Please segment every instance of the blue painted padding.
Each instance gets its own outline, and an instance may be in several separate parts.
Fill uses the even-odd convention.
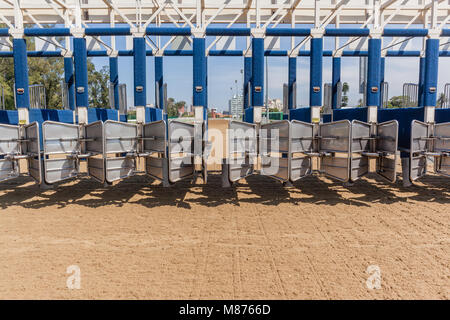
[[[310,69],[310,94],[309,98],[310,100],[310,106],[322,106],[322,87],[323,55],[323,38],[312,38],[311,41]]]
[[[251,93],[249,89],[249,83],[251,87],[252,69],[252,58],[250,57],[244,57],[244,81],[243,85],[244,99],[243,103],[244,109],[250,107],[250,95]]]
[[[425,69],[425,59],[424,57],[420,57],[419,66],[419,73],[418,92],[418,107],[424,107],[424,97]]]
[[[16,110],[0,110],[0,123],[4,124],[17,125],[18,125],[19,122],[18,117],[18,111]]]
[[[297,108],[295,104],[294,106],[295,85],[297,78],[297,57],[289,57],[288,64],[288,108],[291,109]]]
[[[133,49],[134,47],[133,56],[134,80],[134,102],[135,106],[146,106],[146,49],[145,38],[141,37],[134,37],[133,40]]]
[[[439,46],[439,39],[426,39],[425,65],[424,93],[424,106],[436,106],[437,91],[438,73]],[[434,91],[429,89],[434,88]]]
[[[450,122],[450,108],[446,108],[442,109],[435,109],[435,122],[438,123]]]
[[[264,106],[264,39],[260,38],[253,38],[252,41],[252,87],[251,100],[252,106]],[[256,88],[261,88],[257,92]]]
[[[109,59],[110,73],[110,84],[113,85],[114,106],[115,110],[119,110],[120,105],[119,96],[119,88],[118,67],[118,58],[116,57],[110,57]]]
[[[206,56],[205,45],[205,38],[194,38],[193,43],[193,105],[207,107],[207,94],[206,96],[207,84]]]
[[[121,119],[118,121],[123,122],[127,122],[127,115],[123,114],[121,114],[119,119]]]
[[[360,108],[355,108],[337,109],[333,110],[333,121],[346,120],[352,121],[353,120],[357,120],[365,122],[367,121],[367,108],[359,107]]]
[[[380,78],[381,56],[381,39],[369,39],[368,48],[369,53],[368,56],[367,81],[366,96],[366,106],[379,106],[380,102]]]
[[[341,80],[341,58],[339,57],[333,57],[332,60],[332,109],[336,109],[341,106],[341,101],[338,101],[338,84]]]
[[[308,107],[304,108],[290,109],[289,112],[289,116],[290,120],[296,120],[310,123],[311,121],[311,109]]]
[[[146,108],[145,109],[145,122],[147,123],[156,121],[163,120],[163,110],[158,108],[150,107]]]
[[[65,57],[64,60],[64,80],[67,85],[68,89],[68,102],[70,110],[75,110],[75,93],[74,72],[73,61],[72,57]]]
[[[16,108],[30,108],[29,92],[28,85],[29,81],[28,74],[27,55],[26,46],[26,39],[13,39],[13,46],[14,68],[15,86]]]
[[[77,107],[88,107],[88,82],[87,65],[87,61],[86,38],[73,38],[74,49],[74,53],[75,77],[75,98]]]
[[[163,70],[163,57],[158,56],[154,58],[155,70],[155,81],[158,85],[159,104],[158,107],[162,109],[164,109],[164,91]]]
[[[332,115],[330,114],[323,114],[322,121],[324,123],[328,123],[332,121]]]
[[[415,120],[424,121],[424,108],[396,108],[394,109],[378,109],[378,123],[380,123],[392,120],[397,120],[399,125],[398,132],[398,147],[401,149],[410,149],[411,125],[412,121]]]
[[[254,119],[254,108],[252,107],[248,107],[248,108],[244,110],[244,114],[243,121],[249,123],[253,123]]]
[[[113,109],[93,108],[89,108],[88,111],[88,123],[92,123],[101,120],[101,121],[105,121],[110,120],[119,121],[118,112],[118,111]]]

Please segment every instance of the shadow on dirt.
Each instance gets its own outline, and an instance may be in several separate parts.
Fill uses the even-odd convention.
[[[236,184],[231,188],[222,188],[220,175],[210,173],[207,184],[195,184],[190,180],[181,181],[169,188],[163,188],[161,184],[146,176],[140,175],[115,183],[113,187],[106,187],[86,177],[76,180],[62,183],[48,190],[42,190],[27,177],[23,177],[0,184],[0,208],[6,208],[12,206],[37,209],[55,205],[61,208],[71,205],[79,205],[92,208],[108,206],[120,207],[127,203],[137,204],[149,208],[164,206],[170,206],[189,209],[194,205],[199,205],[209,207],[215,207],[225,204],[239,206],[245,203],[252,203],[273,206],[285,203],[299,205],[303,203],[335,205],[342,204],[369,207],[374,203],[388,204],[409,201],[435,202],[446,204],[450,203],[450,181],[447,177],[429,176],[422,179],[419,184],[407,188],[403,187],[400,180],[394,184],[388,183],[374,175],[370,175],[350,186],[345,186],[340,182],[315,176],[310,176],[296,182],[293,187],[287,188],[279,182],[267,177],[257,175],[248,177],[245,181]]]

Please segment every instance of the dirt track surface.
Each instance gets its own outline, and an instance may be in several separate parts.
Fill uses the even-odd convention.
[[[193,186],[187,180],[167,190],[143,175],[117,183],[113,188],[104,188],[88,178],[65,183],[52,190],[42,191],[27,178],[0,185],[0,298],[145,298],[154,299],[161,298],[276,299],[361,298],[450,298],[450,242],[449,179],[427,176],[419,185],[406,189],[399,184],[387,184],[370,176],[348,188],[326,178],[310,177],[295,184],[295,188],[284,188],[276,181],[260,176],[250,177],[232,189],[221,189],[219,176],[210,176],[209,184]],[[381,289],[369,290],[365,284],[369,274],[365,271],[370,264],[379,266],[382,278]],[[68,290],[66,268],[71,265],[79,265],[81,272],[81,290]]]

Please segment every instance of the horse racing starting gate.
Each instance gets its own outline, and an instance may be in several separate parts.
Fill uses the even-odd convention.
[[[87,174],[98,182],[109,184],[132,176],[139,172],[139,158],[144,160],[146,174],[161,181],[165,187],[201,173],[204,183],[207,179],[207,161],[211,148],[207,138],[206,121],[200,120],[191,123],[175,120],[136,124],[108,120],[79,125],[50,121],[43,122],[41,138],[38,122],[19,126],[0,124],[0,181],[16,178],[23,172],[27,172],[38,184],[51,184],[80,176],[80,162],[85,161],[87,165]],[[256,124],[230,120],[227,132],[227,150],[222,167],[222,186],[229,186],[241,179],[256,173],[270,177],[284,183],[294,182],[316,171],[343,182],[356,181],[371,171],[391,182],[396,182],[396,165],[398,149],[398,122],[394,120],[378,124],[344,120],[328,123],[316,124],[293,120],[283,120],[262,124]],[[435,173],[450,176],[450,123],[426,123],[415,120],[412,123],[410,155],[410,179],[414,181],[426,174],[429,159],[433,159]]]
[[[313,167],[314,159],[317,160],[319,172],[343,182],[355,181],[369,172],[369,159],[376,158],[376,173],[391,182],[395,182],[396,178],[395,164],[396,160],[398,136],[398,121],[391,121],[379,124],[370,124],[354,120],[353,122],[345,120],[321,124],[315,124],[294,120],[284,120],[260,125],[257,130],[257,125],[231,121],[228,130],[228,152],[222,171],[224,186],[228,186],[241,179],[256,172],[257,158],[261,159],[259,173],[273,178],[284,183],[296,181],[315,172]]]

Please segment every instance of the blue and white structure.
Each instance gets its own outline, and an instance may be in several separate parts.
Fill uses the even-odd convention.
[[[297,0],[211,0],[147,1],[77,0],[57,1],[0,1],[0,18],[8,27],[0,29],[0,36],[10,43],[11,51],[0,51],[0,58],[11,58],[14,63],[16,111],[0,111],[0,120],[4,125],[23,126],[36,123],[27,133],[41,138],[39,154],[26,154],[29,159],[44,158],[39,168],[30,160],[30,169],[41,171],[40,180],[50,183],[76,176],[77,160],[89,158],[89,174],[99,181],[110,183],[136,173],[136,157],[145,157],[148,174],[169,184],[197,173],[193,162],[204,164],[207,138],[208,93],[207,56],[241,56],[243,65],[245,121],[251,130],[278,129],[291,144],[279,159],[271,159],[270,152],[259,156],[269,161],[279,161],[281,170],[270,175],[284,182],[296,180],[312,172],[310,158],[321,157],[321,171],[344,182],[354,181],[367,173],[369,159],[376,158],[377,173],[393,182],[396,176],[395,165],[397,151],[401,152],[405,185],[425,174],[427,159],[434,156],[436,173],[450,175],[449,147],[448,142],[450,109],[437,109],[439,60],[450,56],[445,46],[450,36],[449,1],[429,0],[343,0],[339,1]],[[64,79],[68,110],[30,110],[28,60],[35,57],[61,57],[64,61]],[[164,60],[165,56],[192,56],[193,68],[192,98],[196,119],[192,125],[168,120],[164,113],[165,105]],[[385,86],[386,58],[416,56],[420,71],[417,77],[417,107],[382,109]],[[283,122],[271,124],[263,123],[262,115],[267,106],[265,102],[265,58],[269,56],[285,56],[288,68],[287,87],[287,113]],[[343,77],[341,66],[343,58],[367,56],[367,71],[364,107],[342,109],[340,98]],[[89,107],[88,57],[109,56],[111,108],[97,110]],[[124,123],[125,116],[119,114],[121,96],[119,59],[125,55],[133,58],[132,98],[137,112],[137,124]],[[309,56],[309,106],[297,109],[296,94],[298,86],[297,63],[298,56]],[[60,132],[81,143],[81,150],[56,150],[67,155],[66,163],[51,162],[47,156],[50,141]],[[326,95],[323,81],[324,57],[332,57],[332,79],[329,92],[331,111],[325,118],[322,114]],[[185,133],[178,138],[192,140],[192,145],[179,146],[184,153],[182,160],[192,165],[175,166],[181,159],[171,159],[171,143],[177,143],[170,134],[181,131]],[[245,48],[219,50],[213,49],[216,37],[245,37]],[[26,40],[36,36],[55,46],[54,51],[27,50]],[[152,90],[146,70],[149,57],[154,60],[155,98],[154,107],[149,107],[147,93]],[[418,50],[394,50],[390,48],[415,38],[423,39],[423,47]],[[289,38],[291,48],[284,50],[267,46],[268,39]],[[168,47],[180,37],[187,37],[191,47],[174,49]],[[125,49],[116,47],[116,37],[128,37],[133,47]],[[348,45],[360,39],[367,39],[367,49],[350,50]],[[49,173],[63,167],[75,170],[55,176]],[[328,38],[335,39],[335,48],[329,51],[325,45]],[[307,148],[295,146],[298,140],[311,141]],[[129,141],[119,147],[113,143],[114,138]],[[90,50],[88,46],[93,40],[100,48]],[[292,159],[292,150],[304,156]],[[9,159],[11,149],[0,154]],[[391,43],[386,46],[382,39],[390,39]],[[149,158],[156,151],[160,157]],[[206,181],[206,166],[202,173]],[[5,166],[15,167],[9,161]],[[339,152],[347,155],[339,158]],[[56,39],[64,38],[63,44]]]

